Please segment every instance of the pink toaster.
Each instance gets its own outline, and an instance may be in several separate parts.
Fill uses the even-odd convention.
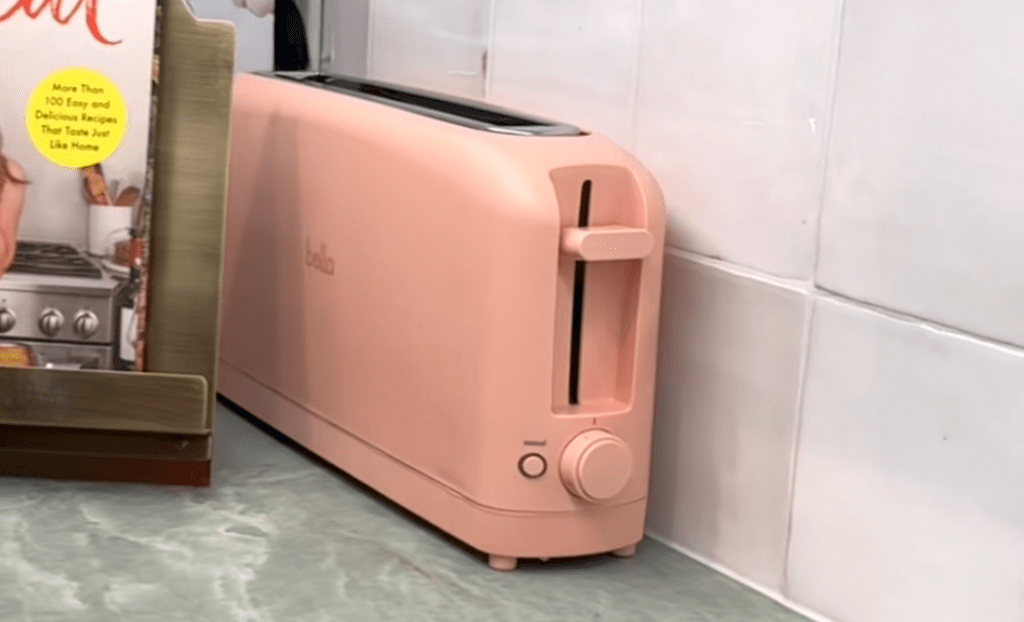
[[[388,84],[319,73],[240,74],[234,92],[218,391],[226,398],[388,498],[488,556],[493,569],[514,570],[519,558],[550,558],[607,553],[631,555],[643,535],[648,491],[658,320],[664,240],[664,201],[655,180],[634,157],[599,135],[497,107]]]

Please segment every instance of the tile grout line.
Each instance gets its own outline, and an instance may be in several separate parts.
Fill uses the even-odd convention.
[[[947,335],[979,342],[985,345],[1007,349],[1016,355],[1024,355],[1024,345],[985,335],[938,321],[887,307],[835,291],[817,284],[810,280],[792,279],[771,274],[755,268],[705,256],[695,252],[666,245],[664,252],[708,267],[715,268],[727,273],[792,291],[804,293],[821,299],[836,301],[865,310],[874,312],[896,321],[920,325]]]
[[[811,280],[815,282],[821,262],[822,236],[825,206],[828,193],[829,167],[832,142],[834,137],[835,120],[837,105],[845,20],[846,16],[847,4],[846,0],[839,0],[837,23],[835,27],[835,34],[836,40],[831,64],[831,75],[827,77],[827,118],[823,120],[823,131],[825,135],[822,144],[822,157],[820,174],[821,186],[818,200],[816,230],[815,234],[813,262],[811,274]]]
[[[804,404],[806,396],[807,378],[812,347],[812,328],[817,305],[815,297],[811,296],[805,303],[806,317],[803,328],[801,348],[802,352],[798,375],[795,404],[793,441],[790,450],[790,460],[787,485],[786,524],[783,547],[780,593],[787,599],[790,595],[790,563],[795,505],[796,484],[801,440],[804,421]]]
[[[806,304],[807,313],[801,343],[802,351],[795,404],[795,419],[787,486],[786,525],[783,548],[780,590],[782,597],[788,600],[791,595],[790,570],[792,550],[797,480],[799,464],[800,446],[804,424],[804,410],[807,388],[808,371],[812,354],[812,342],[813,324],[817,309],[817,296],[811,295]],[[810,276],[810,291],[815,294],[818,290],[816,282],[821,259],[823,221],[828,190],[829,166],[837,106],[839,78],[845,28],[847,4],[846,0],[839,0],[834,26],[835,39],[825,87],[827,117],[823,119],[822,128],[823,133],[820,178],[821,185],[817,206],[813,260]]]
[[[367,0],[367,21],[366,25],[367,41],[367,50],[365,62],[365,76],[370,79],[374,78],[373,73],[373,68],[375,57],[375,42],[376,0]]]
[[[947,336],[978,342],[991,347],[996,347],[1007,350],[1016,355],[1024,355],[1024,345],[977,333],[910,313],[896,310],[863,300],[852,297],[821,286],[816,286],[815,291],[820,299],[833,301],[856,307],[885,317],[891,320],[923,327]]]
[[[485,75],[484,78],[484,88],[483,99],[486,101],[492,99],[493,79],[493,70],[495,50],[495,38],[497,15],[497,4],[498,0],[489,0],[488,31],[485,51],[486,59],[484,66]]]
[[[629,151],[636,155],[639,144],[638,127],[640,89],[644,44],[644,30],[646,14],[646,0],[638,0],[638,19],[635,44],[635,55],[632,72],[629,98],[627,102],[628,112]]]
[[[738,583],[743,586],[814,622],[837,622],[830,618],[790,599],[780,592],[761,585],[737,572],[722,563],[717,562],[682,545],[676,543],[656,533],[645,531],[647,537]]]
[[[773,285],[786,289],[810,294],[813,288],[813,283],[806,279],[797,279],[779,276],[746,266],[728,261],[714,258],[691,251],[666,245],[665,249],[666,253],[709,267],[713,267],[728,273]]]

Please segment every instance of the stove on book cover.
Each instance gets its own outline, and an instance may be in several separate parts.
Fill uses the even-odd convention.
[[[7,352],[21,352],[22,356],[0,359],[0,365],[70,369],[143,370],[143,335],[152,175],[158,29],[161,0],[0,0],[0,36],[6,56],[20,60],[6,64],[0,84],[0,343]]]

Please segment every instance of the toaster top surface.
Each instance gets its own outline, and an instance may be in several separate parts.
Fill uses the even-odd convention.
[[[588,133],[575,126],[549,120],[500,107],[429,91],[338,74],[315,72],[285,72],[269,71],[254,73],[261,76],[293,81],[310,86],[373,101],[444,121],[480,130],[510,135],[555,137],[560,136],[582,136]]]

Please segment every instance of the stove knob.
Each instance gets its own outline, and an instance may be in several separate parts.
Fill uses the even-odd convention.
[[[13,329],[16,322],[16,318],[14,314],[10,309],[4,308],[0,308],[0,333],[5,333]]]
[[[99,322],[97,316],[92,311],[86,310],[81,310],[76,315],[73,324],[73,329],[76,335],[82,339],[86,339],[94,335],[97,331],[99,327]]]
[[[39,327],[42,332],[49,336],[53,336],[57,334],[63,326],[64,318],[59,310],[50,308],[43,311],[39,321]]]

